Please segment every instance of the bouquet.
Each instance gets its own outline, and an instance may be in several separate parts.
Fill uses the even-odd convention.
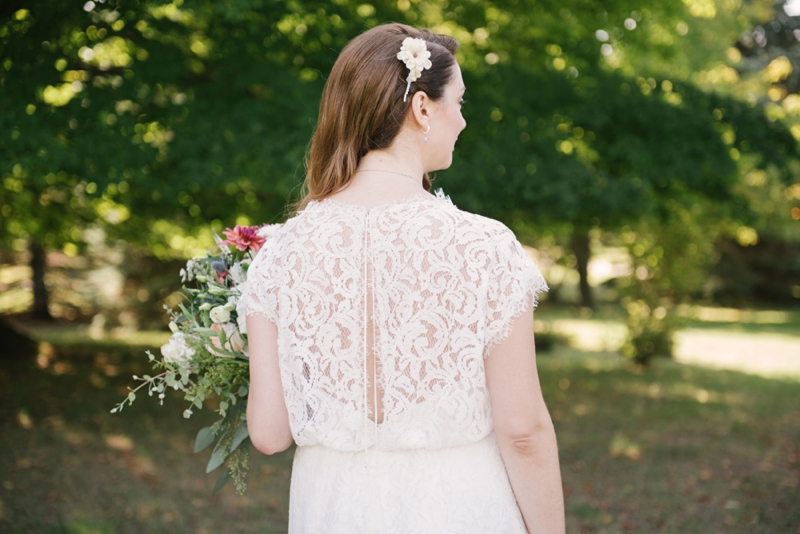
[[[182,414],[188,419],[193,413],[192,408],[202,409],[206,400],[215,397],[219,400],[216,410],[221,418],[211,426],[201,429],[197,435],[194,448],[196,453],[216,443],[206,470],[207,474],[228,462],[228,467],[219,478],[212,492],[217,492],[232,478],[238,494],[244,494],[249,442],[245,411],[249,389],[249,360],[245,317],[237,317],[236,306],[246,279],[248,267],[263,244],[282,225],[273,224],[257,226],[238,226],[224,231],[225,240],[213,233],[219,250],[206,252],[206,256],[191,258],[180,272],[186,302],[178,305],[179,312],[165,307],[170,317],[169,326],[172,332],[169,342],[161,347],[161,359],[146,351],[157,374],[132,377],[141,385],[129,391],[128,396],[110,411],[115,414],[134,402],[138,391],[146,387],[149,396],[157,395],[162,406],[167,388],[182,391],[190,405]]]

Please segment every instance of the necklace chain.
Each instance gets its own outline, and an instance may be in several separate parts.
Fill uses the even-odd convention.
[[[409,178],[413,180],[419,184],[419,180],[408,174],[395,171],[384,170],[378,169],[361,169],[363,170],[356,171],[356,173],[367,172],[380,172],[396,174],[404,176]]]

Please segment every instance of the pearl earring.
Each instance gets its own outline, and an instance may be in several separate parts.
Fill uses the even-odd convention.
[[[428,134],[430,130],[430,126],[429,124],[425,132],[424,141],[426,143],[428,143]]]

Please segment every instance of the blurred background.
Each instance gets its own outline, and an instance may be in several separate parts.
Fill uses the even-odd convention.
[[[163,408],[148,398],[114,416],[108,411],[127,394],[131,374],[148,372],[146,351],[169,339],[165,309],[181,302],[180,267],[214,245],[212,233],[236,225],[284,222],[287,202],[297,199],[322,88],[335,58],[348,40],[374,25],[395,20],[453,36],[462,44],[457,55],[467,88],[464,114],[469,127],[459,137],[452,167],[433,178],[458,207],[504,221],[527,247],[552,288],[535,314],[541,383],[558,432],[569,532],[800,533],[800,1],[796,0],[663,0],[655,2],[572,0],[400,0],[389,2],[270,0],[89,0],[4,1],[0,9],[0,527],[7,532],[286,532],[291,451],[269,458],[252,451],[248,493],[238,497],[230,486],[212,496],[216,476],[203,474],[208,455],[191,453],[195,432],[215,419],[206,413],[184,422],[182,398],[169,395]]]

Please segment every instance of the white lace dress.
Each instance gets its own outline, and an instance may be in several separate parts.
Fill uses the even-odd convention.
[[[371,208],[330,200],[314,201],[271,236],[252,262],[237,312],[241,315],[262,314],[277,325],[281,379],[296,449],[291,480],[289,533],[358,534],[423,533],[493,534],[526,532],[494,436],[483,365],[493,346],[507,337],[513,319],[524,310],[528,297],[548,288],[542,277],[511,231],[498,221],[460,210],[439,189],[435,195],[423,193]]]

